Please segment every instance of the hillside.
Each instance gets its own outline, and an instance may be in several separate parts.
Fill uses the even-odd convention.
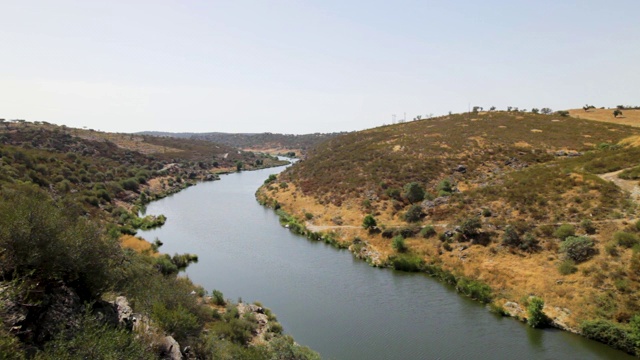
[[[320,133],[299,135],[289,134],[259,133],[221,133],[217,132],[209,133],[178,133],[156,132],[142,132],[141,135],[149,135],[159,137],[174,137],[195,139],[209,141],[230,146],[241,149],[263,152],[274,154],[285,154],[289,152],[293,152],[297,154],[303,154],[321,142],[339,135],[341,133]]]
[[[166,220],[164,216],[139,216],[148,202],[181,190],[201,180],[215,180],[218,173],[286,164],[268,155],[260,155],[209,142],[184,139],[152,139],[148,142],[144,137],[67,128],[43,123],[5,122],[0,125],[0,359],[97,359],[212,358],[278,358],[283,353],[295,353],[300,359],[317,358],[317,354],[294,343],[291,337],[282,334],[282,327],[270,311],[258,304],[233,303],[215,289],[210,296],[206,290],[177,274],[198,259],[197,254],[162,254],[157,250],[163,244],[158,238],[151,244],[134,236],[137,230],[161,226]]]
[[[576,118],[592,120],[616,124],[627,125],[635,127],[640,127],[640,109],[621,109],[622,113],[623,114],[616,117],[612,116],[615,109],[589,109],[587,112],[583,109],[573,109],[568,111],[571,116]]]
[[[605,331],[618,331],[624,339],[614,346],[633,352],[634,346],[626,340],[640,314],[640,248],[637,198],[640,193],[640,148],[624,145],[624,139],[640,135],[639,128],[552,114],[545,115],[517,112],[487,112],[455,115],[376,128],[340,136],[317,146],[307,157],[261,188],[257,195],[260,202],[278,208],[291,230],[341,246],[349,246],[352,252],[375,265],[428,273],[454,285],[462,293],[482,301],[492,303],[493,307],[522,319],[530,317],[524,310],[533,295],[545,301],[544,311],[556,326],[607,342]],[[621,180],[631,193],[620,188]]]

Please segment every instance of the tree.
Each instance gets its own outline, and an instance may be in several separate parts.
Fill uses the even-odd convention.
[[[375,229],[377,226],[377,222],[373,216],[371,215],[366,215],[363,221],[363,225],[362,223],[363,228],[370,231]]]
[[[490,109],[490,111],[495,111],[496,109],[496,107],[495,106],[491,106]]]
[[[623,114],[621,110],[617,109],[613,111],[613,115],[615,119],[616,118],[619,116],[622,116]]]
[[[548,318],[543,311],[544,306],[544,302],[541,298],[537,297],[532,297],[529,299],[529,303],[527,307],[527,312],[528,316],[527,321],[528,325],[534,328],[538,328],[546,326],[548,322]]]
[[[562,111],[557,111],[557,113],[558,115],[563,117],[567,117],[569,116],[569,112],[564,110],[560,110]]]
[[[236,168],[239,173],[243,168],[243,163],[241,161],[237,161],[236,164]]]
[[[595,106],[586,104],[586,105],[583,106],[583,110],[586,112],[587,112],[591,109],[595,109]]]
[[[421,220],[421,219],[424,215],[424,213],[421,206],[416,204],[410,207],[408,211],[404,214],[404,219],[408,222],[417,222]]]
[[[537,114],[541,111],[537,108],[532,108],[531,111],[532,113]]]
[[[552,113],[554,111],[550,108],[546,107],[540,110],[542,114],[543,114],[547,115]]]
[[[404,191],[404,197],[411,203],[413,203],[421,201],[424,199],[425,193],[424,189],[416,182],[412,182],[405,185]]]

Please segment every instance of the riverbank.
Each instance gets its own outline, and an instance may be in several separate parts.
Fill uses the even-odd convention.
[[[543,312],[549,319],[549,325],[563,330],[592,338],[633,353],[633,345],[629,345],[632,332],[631,327],[622,327],[594,315],[606,300],[606,289],[594,290],[585,273],[557,274],[557,250],[541,248],[534,256],[510,252],[507,248],[443,242],[438,235],[452,228],[451,224],[432,223],[434,233],[427,236],[420,234],[421,227],[384,220],[383,228],[373,233],[362,228],[361,205],[345,202],[339,207],[329,204],[320,204],[298,192],[293,184],[275,181],[271,186],[265,185],[255,193],[260,203],[287,213],[282,222],[292,231],[315,240],[322,240],[341,248],[348,248],[355,256],[363,259],[374,266],[387,267],[403,270],[424,272],[446,283],[455,285],[461,293],[491,304],[492,311],[526,321],[530,316],[527,311],[529,300],[535,297],[543,299],[545,303]],[[403,253],[393,249],[392,236],[403,234],[405,246],[410,250]],[[617,221],[598,224],[601,234],[612,234],[620,225]],[[601,331],[609,331],[620,335],[614,341]],[[306,223],[313,223],[319,232],[309,230]],[[602,242],[597,244],[601,252],[607,254]],[[385,238],[386,233],[393,234]]]

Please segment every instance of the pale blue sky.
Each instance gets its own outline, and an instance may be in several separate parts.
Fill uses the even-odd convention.
[[[392,114],[398,117],[466,111],[468,105],[527,108],[546,107],[561,109],[580,107],[586,103],[598,106],[640,105],[640,0],[442,1],[343,1],[245,0],[221,1],[67,1],[23,1],[1,0],[0,5],[0,118],[17,118],[111,131],[130,132],[143,130],[302,133],[359,130],[390,123]]]

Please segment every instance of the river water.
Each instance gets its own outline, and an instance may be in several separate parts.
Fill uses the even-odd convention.
[[[387,269],[372,268],[349,253],[293,234],[281,226],[273,210],[259,206],[253,195],[267,177],[284,169],[279,168],[224,175],[220,181],[203,183],[148,205],[147,214],[164,214],[169,219],[162,228],[141,233],[147,240],[160,239],[165,243],[160,250],[166,253],[196,253],[200,263],[190,265],[186,275],[210,292],[214,289],[221,290],[226,298],[248,302],[259,301],[273,310],[287,333],[292,335],[296,341],[317,351],[326,359],[634,359],[602,344],[569,333],[552,329],[536,330],[510,318],[502,318],[488,312],[484,306],[457,294],[453,289],[422,274],[410,274]]]

